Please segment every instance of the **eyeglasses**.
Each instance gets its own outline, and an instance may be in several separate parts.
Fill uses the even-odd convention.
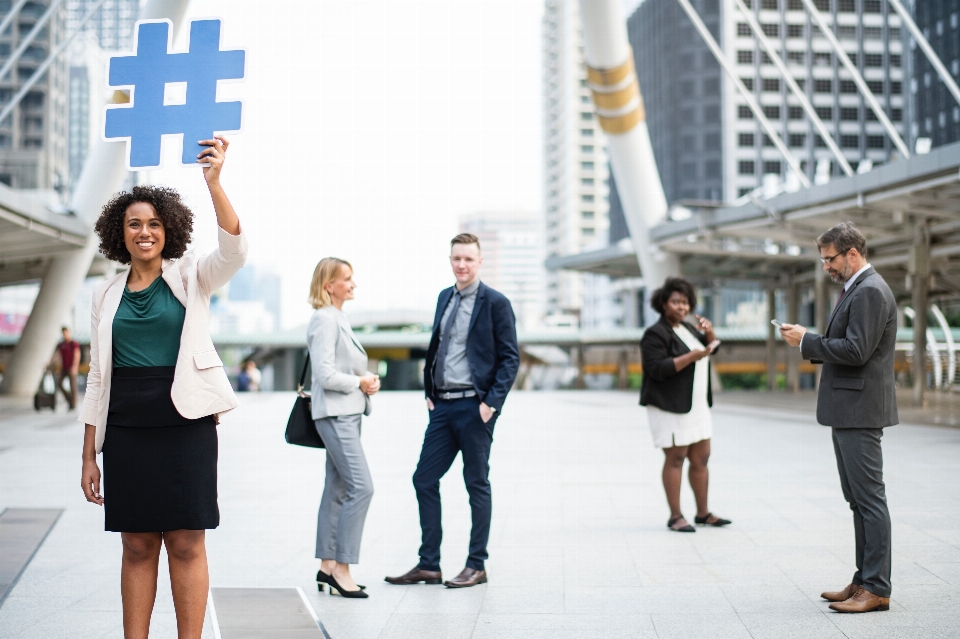
[[[820,257],[821,263],[825,265],[832,263],[836,258],[846,253],[852,249],[848,249],[840,252],[832,256],[828,257]]]

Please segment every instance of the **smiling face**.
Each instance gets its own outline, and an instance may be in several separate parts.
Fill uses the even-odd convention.
[[[471,284],[477,279],[482,262],[482,258],[479,245],[475,243],[467,244],[458,243],[452,245],[450,259],[452,269],[457,281],[457,288],[461,290]]]
[[[127,208],[124,218],[124,242],[133,262],[150,262],[160,259],[165,243],[165,229],[153,205],[146,202],[135,202]]]
[[[341,265],[338,277],[325,285],[325,289],[330,296],[331,300],[336,307],[340,308],[344,301],[354,299],[354,290],[357,284],[352,280],[353,273],[352,269],[346,265]]]
[[[685,294],[678,291],[673,291],[663,307],[663,315],[671,325],[676,326],[680,324],[690,313],[690,302]]]

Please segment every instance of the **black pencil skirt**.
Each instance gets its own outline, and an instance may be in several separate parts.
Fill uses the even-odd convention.
[[[174,408],[170,395],[173,378],[173,367],[115,368],[111,381],[111,397],[103,450],[103,482],[105,530],[120,532],[161,532],[184,529],[196,530],[216,528],[219,524],[217,485],[218,439],[214,416],[193,420],[182,417]]]

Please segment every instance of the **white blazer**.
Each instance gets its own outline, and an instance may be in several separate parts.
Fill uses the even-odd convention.
[[[308,325],[307,337],[312,369],[311,403],[313,419],[319,419],[334,416],[364,414],[369,415],[371,411],[370,397],[359,389],[360,377],[367,374],[368,356],[355,336],[344,314],[334,306],[328,306],[315,311]]]
[[[171,395],[174,406],[183,417],[194,419],[224,413],[236,407],[238,402],[209,333],[209,309],[211,293],[229,281],[244,264],[247,253],[247,240],[243,234],[234,236],[218,228],[219,249],[204,256],[190,251],[177,261],[163,259],[162,276],[174,295],[186,309]],[[113,321],[121,301],[129,271],[127,269],[97,286],[93,296],[91,319],[90,365],[84,399],[78,421],[96,426],[96,452],[102,451],[109,405],[113,357],[112,341]]]

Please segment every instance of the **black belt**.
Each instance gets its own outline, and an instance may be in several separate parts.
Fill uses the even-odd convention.
[[[464,389],[466,390],[454,391],[437,391],[437,398],[444,400],[449,400],[473,397],[477,396],[477,392],[472,389]]]

